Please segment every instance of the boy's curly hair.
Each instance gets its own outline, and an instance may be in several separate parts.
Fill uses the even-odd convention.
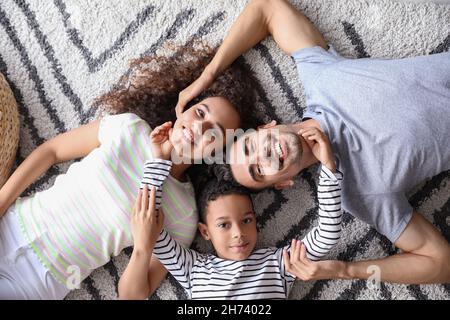
[[[198,192],[196,197],[197,199],[197,205],[200,217],[200,221],[206,224],[206,218],[208,206],[210,202],[215,200],[222,196],[234,194],[244,195],[248,196],[251,202],[250,191],[246,188],[230,181],[226,181],[216,177],[212,177]]]

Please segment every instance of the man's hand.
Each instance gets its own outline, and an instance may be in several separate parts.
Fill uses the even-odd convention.
[[[179,118],[187,103],[197,96],[203,91],[208,88],[217,76],[224,70],[238,57],[264,39],[270,34],[279,47],[285,52],[289,54],[306,47],[320,46],[326,49],[327,45],[320,31],[305,16],[286,0],[252,0],[249,3],[234,23],[214,57],[200,77],[188,87],[179,93],[179,100],[175,111]]]
[[[172,123],[173,122],[169,121],[157,127],[151,132],[150,137],[152,145],[152,149],[153,157],[162,159],[167,160],[171,160],[171,153],[173,146],[169,139],[169,137],[172,132]]]
[[[319,129],[314,127],[302,129],[297,133],[303,137],[311,148],[313,155],[325,166],[332,172],[336,172],[336,166],[333,153],[328,139],[326,135]]]
[[[147,184],[144,184],[143,190],[139,192],[136,201],[133,215],[131,223],[134,242],[134,248],[143,252],[151,252],[161,231],[163,226],[164,216],[162,212],[158,212],[155,207],[156,189],[154,186],[149,194]]]
[[[179,93],[179,97],[178,102],[175,109],[177,118],[179,118],[184,111],[184,109],[189,102],[193,99],[199,95],[210,86],[213,82],[215,78],[206,68],[201,76],[194,81],[194,82]]]
[[[296,278],[304,281],[328,279],[345,278],[345,271],[346,265],[344,261],[330,260],[314,262],[307,258],[305,245],[299,240],[293,239],[291,244],[290,255],[288,254],[287,250],[283,250],[283,254],[285,269],[288,272],[296,276]]]

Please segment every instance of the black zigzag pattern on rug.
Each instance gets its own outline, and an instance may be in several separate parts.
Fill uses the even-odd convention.
[[[63,0],[54,0],[54,4],[58,9],[62,17],[62,19],[68,35],[73,44],[79,49],[91,73],[98,71],[106,61],[113,56],[116,52],[121,50],[122,48],[129,40],[140,28],[145,22],[152,18],[154,18],[155,6],[152,5],[148,6],[136,16],[135,20],[131,22],[119,36],[112,46],[100,54],[99,57],[95,58],[88,48],[83,43],[82,37],[80,33],[77,29],[69,27],[69,22],[70,16],[66,10],[66,6]]]

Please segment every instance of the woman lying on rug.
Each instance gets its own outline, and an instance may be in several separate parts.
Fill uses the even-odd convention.
[[[199,224],[199,231],[205,240],[210,240],[215,250],[215,254],[203,254],[184,247],[163,228],[164,210],[158,210],[159,195],[156,187],[151,187],[150,200],[147,184],[158,185],[166,178],[171,167],[171,161],[159,159],[147,163],[143,181],[144,189],[138,193],[132,223],[135,248],[148,257],[153,253],[185,289],[190,299],[286,299],[296,277],[302,278],[304,273],[312,272],[310,260],[316,260],[324,256],[340,238],[342,214],[340,203],[342,174],[337,170],[332,151],[326,136],[318,129],[312,128],[303,133],[304,138],[317,142],[316,156],[322,164],[318,189],[319,209],[319,226],[312,229],[301,241],[293,239],[291,244],[281,248],[264,248],[256,250],[257,232],[255,215],[249,193],[243,188],[214,178],[207,183],[199,197],[198,204],[202,220]],[[146,265],[131,260],[120,282],[131,273],[137,276],[132,280],[146,282]],[[134,285],[129,277],[126,285]],[[142,269],[141,278],[137,277]]]
[[[49,140],[33,151],[17,169],[0,191],[0,299],[62,299],[95,269],[103,265],[133,243],[130,220],[145,161],[154,159],[150,142],[151,127],[175,119],[175,108],[179,90],[198,77],[214,51],[204,47],[195,49],[186,47],[176,51],[172,57],[145,57],[132,63],[130,73],[126,74],[112,92],[101,97],[95,104],[120,115],[107,116]],[[192,161],[198,153],[202,157],[201,149],[214,143],[202,130],[213,128],[220,130],[238,128],[241,124],[238,110],[252,107],[254,103],[252,85],[253,79],[243,66],[236,65],[226,70],[224,76],[214,81],[212,88],[203,92],[203,100],[194,105],[176,120],[170,139],[176,152],[192,149],[192,153],[182,155]],[[173,165],[163,189],[162,205],[167,214],[166,229],[184,246],[189,246],[194,237],[198,219],[193,188],[187,174],[190,162]],[[157,260],[146,256],[144,272],[148,281],[128,288],[127,295],[136,298],[148,297],[165,277],[167,271]],[[54,164],[78,158],[84,159],[71,165],[66,173],[57,177],[53,186],[30,197],[18,198],[24,190]],[[161,126],[161,131],[167,133],[171,123]],[[143,258],[134,253],[132,260]]]

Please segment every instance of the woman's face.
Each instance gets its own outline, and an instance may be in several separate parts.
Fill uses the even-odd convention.
[[[181,117],[176,120],[170,139],[174,147],[176,153],[184,160],[199,160],[215,154],[213,150],[221,150],[226,142],[226,129],[237,129],[240,122],[240,117],[238,113],[228,100],[222,97],[208,97],[184,112]]]

